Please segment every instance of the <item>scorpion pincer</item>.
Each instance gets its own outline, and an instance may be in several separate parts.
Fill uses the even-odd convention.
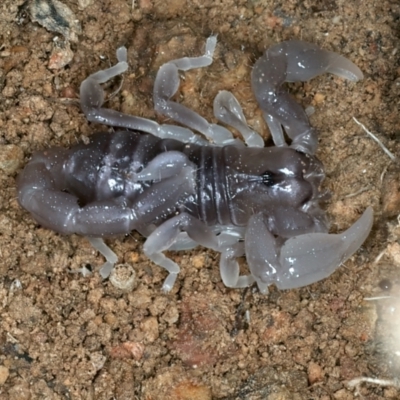
[[[231,92],[221,91],[214,100],[214,115],[220,121],[237,129],[244,138],[244,143],[223,126],[208,122],[195,112],[171,99],[179,87],[179,72],[211,65],[217,37],[208,37],[204,56],[177,59],[163,65],[156,76],[153,98],[156,111],[186,127],[165,124],[103,108],[104,94],[100,84],[128,70],[126,49],[122,47],[117,50],[118,64],[95,73],[82,82],[80,90],[81,107],[88,120],[119,128],[113,133],[102,132],[93,134],[89,144],[78,144],[70,149],[52,148],[35,154],[18,178],[18,201],[39,224],[62,234],[78,234],[86,236],[107,261],[100,270],[102,276],[107,278],[118,258],[105,244],[102,238],[138,231],[147,238],[144,244],[144,253],[155,263],[169,271],[162,290],[171,291],[180,267],[164,255],[162,251],[190,249],[198,245],[220,252],[220,273],[225,286],[241,289],[255,282],[263,293],[271,283],[283,290],[311,284],[329,276],[361,246],[370,232],[373,221],[373,210],[369,207],[354,225],[341,234],[329,234],[327,218],[319,203],[323,197],[319,187],[325,176],[322,164],[315,156],[317,145],[317,133],[310,125],[306,113],[282,87],[283,82],[306,81],[326,71],[354,82],[364,77],[359,68],[346,58],[306,42],[295,40],[283,42],[268,49],[254,65],[251,78],[252,88],[270,130],[275,146],[265,148],[263,138],[248,126],[240,105]],[[240,275],[237,258],[246,255],[250,275]],[[284,131],[291,141],[289,145],[285,142]]]

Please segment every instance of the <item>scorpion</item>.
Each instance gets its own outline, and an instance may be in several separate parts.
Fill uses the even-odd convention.
[[[114,133],[100,132],[92,134],[89,144],[78,144],[71,148],[52,148],[35,153],[17,179],[18,201],[41,226],[63,234],[85,235],[106,260],[99,272],[106,279],[119,258],[104,242],[104,238],[127,234],[134,230],[147,238],[143,246],[144,253],[153,262],[169,272],[161,288],[168,293],[173,287],[180,269],[163,251],[190,249],[200,245],[220,253],[220,272],[223,283],[229,288],[242,288],[256,283],[261,293],[267,293],[269,285],[274,284],[280,289],[298,288],[326,278],[359,249],[369,234],[373,223],[373,211],[369,206],[357,221],[342,233],[330,234],[327,216],[320,206],[324,196],[319,186],[325,177],[323,165],[315,156],[318,140],[317,131],[311,127],[306,111],[282,88],[284,82],[306,81],[325,72],[356,82],[364,77],[359,68],[345,57],[304,41],[290,40],[272,46],[256,61],[251,74],[251,87],[270,131],[275,146],[265,147],[263,138],[248,126],[241,107],[231,92],[220,90],[213,103],[215,117],[221,122],[236,129],[245,141],[236,138],[225,126],[208,122],[196,112],[173,100],[180,83],[179,72],[211,65],[217,41],[215,35],[207,38],[204,55],[197,57],[185,57],[167,62],[159,69],[154,83],[153,100],[156,112],[181,125],[170,125],[104,108],[104,93],[101,84],[128,70],[126,47],[117,49],[117,64],[86,77],[80,87],[80,103],[87,120],[114,127]],[[240,276],[238,258],[245,255],[250,273]]]

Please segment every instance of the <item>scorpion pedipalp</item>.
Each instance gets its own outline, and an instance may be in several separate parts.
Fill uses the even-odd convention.
[[[284,82],[306,81],[318,75],[328,72],[352,81],[363,79],[362,71],[351,61],[336,53],[321,49],[314,44],[297,40],[290,40],[275,45],[266,50],[265,54],[255,62],[252,73],[252,88],[269,127],[276,147],[286,145],[283,135],[282,126],[292,141],[291,147],[308,154],[314,155],[317,147],[317,133],[310,125],[308,117],[304,109],[281,87]]]
[[[355,253],[366,239],[371,229],[373,221],[373,212],[370,206],[359,219],[347,230],[339,234],[330,234],[321,232],[307,233],[287,239],[282,246],[279,246],[277,239],[269,232],[265,218],[261,213],[251,217],[247,228],[245,237],[247,260],[252,274],[261,287],[265,287],[274,282],[279,289],[290,289],[308,285],[328,277],[343,263]]]

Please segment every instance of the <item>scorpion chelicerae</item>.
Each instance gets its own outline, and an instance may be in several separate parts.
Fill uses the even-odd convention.
[[[327,218],[319,204],[323,196],[319,187],[324,177],[323,165],[315,156],[317,145],[317,133],[310,125],[306,113],[281,86],[286,81],[305,81],[326,71],[355,82],[363,77],[359,68],[346,58],[306,42],[295,40],[283,42],[268,49],[254,65],[251,78],[252,88],[270,130],[275,147],[265,147],[261,136],[248,127],[240,105],[231,92],[221,91],[214,100],[214,114],[218,120],[237,129],[244,138],[245,144],[223,126],[210,123],[193,111],[171,99],[179,88],[179,72],[211,65],[217,37],[207,39],[205,54],[200,57],[186,57],[168,62],[161,67],[156,77],[153,96],[155,111],[189,128],[165,124],[103,108],[104,94],[100,84],[128,70],[127,52],[124,47],[117,49],[118,64],[91,75],[81,83],[80,94],[81,107],[89,121],[99,122],[120,129],[113,133],[100,132],[93,135],[89,144],[79,144],[70,149],[52,148],[35,154],[18,178],[18,198],[21,205],[43,226],[63,234],[85,235],[107,260],[99,272],[107,278],[118,258],[105,244],[102,238],[138,231],[147,238],[143,248],[146,255],[169,273],[163,285],[165,292],[172,289],[180,267],[162,253],[166,250],[182,250],[201,245],[221,253],[220,264],[221,277],[227,287],[241,288],[256,282],[262,293],[273,283],[282,290],[311,284],[328,276],[357,250],[369,234],[373,221],[373,211],[369,207],[356,223],[342,234],[328,234]],[[240,276],[237,258],[245,255],[251,274]],[[291,142],[286,145],[283,128]]]

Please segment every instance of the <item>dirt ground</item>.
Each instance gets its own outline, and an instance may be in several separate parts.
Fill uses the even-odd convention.
[[[2,0],[0,7],[0,398],[4,400],[53,399],[144,399],[148,400],[263,399],[399,399],[400,347],[400,195],[400,167],[352,120],[355,116],[395,154],[400,154],[400,104],[400,3],[396,0],[367,1],[322,0],[288,1],[202,0],[64,0],[74,15],[43,19],[42,10],[52,10],[50,1]],[[166,273],[147,260],[142,251],[143,239],[137,232],[108,242],[123,263],[131,265],[137,274],[133,289],[124,291],[101,279],[96,270],[89,278],[70,272],[87,265],[95,269],[105,261],[83,237],[64,237],[38,226],[16,201],[16,176],[35,150],[57,145],[69,146],[86,139],[99,127],[87,123],[78,106],[79,84],[86,76],[115,62],[115,50],[122,45],[127,46],[130,68],[123,78],[121,91],[107,102],[107,107],[155,119],[152,103],[153,80],[160,65],[172,58],[201,55],[207,36],[218,33],[218,44],[212,67],[187,72],[177,98],[212,121],[212,101],[220,89],[231,90],[239,99],[249,123],[269,141],[269,135],[250,89],[251,66],[267,46],[293,37],[307,40],[352,59],[366,75],[363,81],[353,84],[327,74],[307,83],[290,85],[290,91],[304,107],[315,106],[311,121],[321,134],[318,156],[326,167],[325,187],[332,195],[326,206],[333,232],[343,231],[353,223],[370,204],[376,211],[372,234],[356,254],[328,279],[301,289],[281,291],[271,286],[269,295],[262,295],[254,288],[234,291],[223,286],[218,270],[219,254],[201,249],[170,254],[183,268],[171,293],[165,294],[160,289]],[[109,93],[119,87],[120,78],[107,87]],[[360,376],[380,380],[355,384]]]

